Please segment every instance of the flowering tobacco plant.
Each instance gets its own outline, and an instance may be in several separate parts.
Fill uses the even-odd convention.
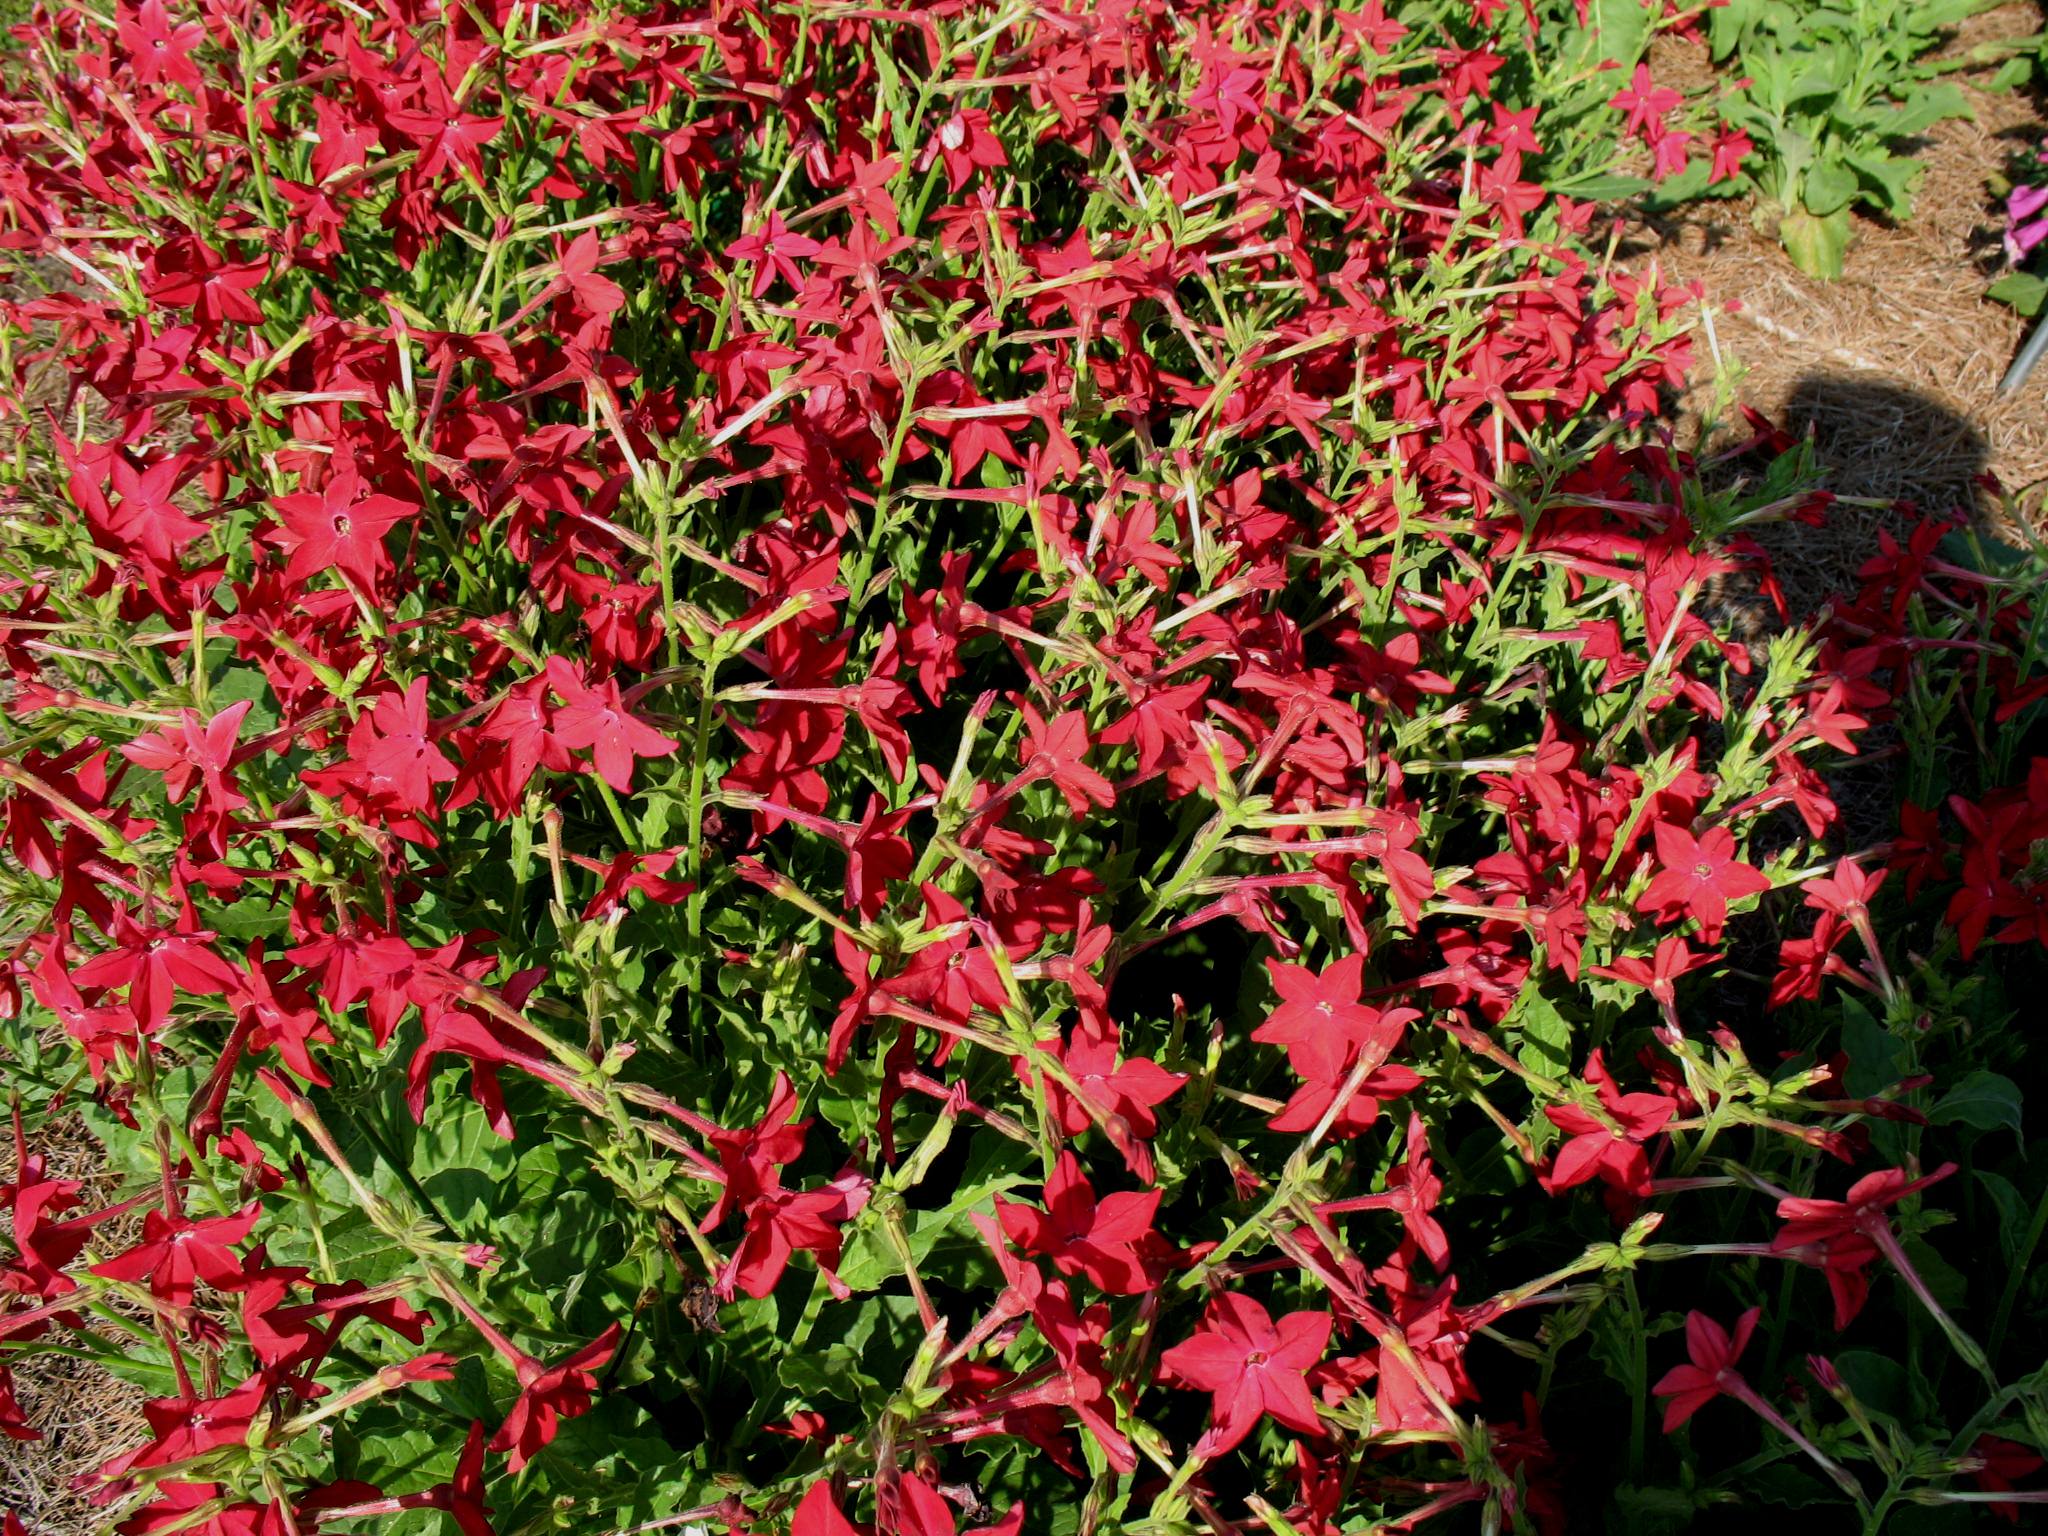
[[[1546,131],[1532,13],[1499,5],[1132,5],[296,6],[148,3],[46,9],[18,31],[0,174],[10,264],[0,637],[9,735],[0,747],[0,996],[14,1095],[0,1363],[81,1354],[138,1386],[147,1433],[85,1480],[102,1522],[125,1533],[687,1528],[889,1533],[1561,1528],[1609,1510],[1645,1529],[1763,1486],[1878,1529],[1895,1511],[2026,1507],[2046,1406],[2014,1343],[2035,1306],[2017,1087],[1976,1044],[1988,986],[2033,964],[2048,774],[2031,745],[2047,688],[2027,581],[1951,558],[1928,523],[1825,620],[1737,639],[1714,597],[1732,579],[1775,593],[1754,529],[1825,512],[1796,448],[1758,424],[1746,481],[1663,446],[1654,413],[1685,371],[1684,298],[1587,254],[1593,210],[1526,177]],[[1890,1403],[1849,1355],[1813,1368],[1846,1424],[1774,1406],[1784,1341],[1884,1309],[1958,1364]],[[1951,1143],[2023,1238],[1986,1330],[1928,1241]],[[1854,843],[1832,776],[1879,750],[1910,759],[1903,831]],[[68,1116],[105,1144],[115,1196],[54,1176],[38,1135]],[[1872,914],[1904,886],[1940,960],[1904,949]],[[1982,777],[1934,784],[1965,722]],[[0,1429],[40,1433],[0,1373]],[[1684,1313],[1690,1361],[1652,1372]],[[1683,1441],[1650,1443],[1657,1396]]]

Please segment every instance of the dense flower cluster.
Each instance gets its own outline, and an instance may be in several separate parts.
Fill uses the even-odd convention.
[[[1745,1403],[1867,1518],[1994,1468],[2012,1510],[2040,1390],[1997,1369],[2014,1298],[1980,1344],[1921,1240],[1920,1134],[2001,1133],[2007,1078],[1933,1059],[1929,987],[1870,916],[1881,885],[1940,894],[1939,940],[1970,956],[2047,938],[2048,759],[2025,756],[2047,685],[2027,582],[1968,567],[1926,522],[1821,626],[1790,622],[1756,533],[1826,514],[1798,447],[1757,422],[1739,475],[1670,450],[1653,421],[1688,365],[1679,294],[1602,259],[1591,205],[1547,193],[1537,49],[1562,19],[1502,5],[989,4],[311,5],[54,6],[18,31],[0,194],[18,289],[0,310],[14,442],[0,554],[5,1039],[19,1066],[0,1339],[121,1362],[148,1384],[147,1437],[89,1479],[121,1532],[300,1536],[448,1516],[466,1533],[660,1524],[801,1535],[1410,1528],[1437,1517],[1561,1531],[1574,1489],[1538,1410],[1591,1336],[1627,1428],[1629,1497],[1659,1495],[1642,1416],[1661,1393],[1673,1428],[1722,1395]],[[1970,1436],[1947,1455],[1855,1450],[1786,1417],[1736,1369],[1759,1319],[1687,1322],[1691,1362],[1653,1380],[1645,1309],[1752,1293],[1760,1273],[1849,1326],[1891,1273],[1971,1369]],[[1898,837],[1851,847],[1832,774],[1885,729],[1945,751],[1944,711],[1972,722],[1981,778],[1927,777]],[[82,1114],[124,1181],[108,1202],[52,1171],[29,1127]],[[0,1429],[35,1432],[0,1365]],[[1751,593],[1768,633],[1737,634],[1729,593]]]

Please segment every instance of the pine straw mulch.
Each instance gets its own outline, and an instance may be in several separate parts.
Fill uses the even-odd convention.
[[[98,1528],[98,1513],[72,1481],[144,1437],[140,1389],[90,1361],[54,1354],[24,1353],[10,1359],[19,1400],[29,1422],[42,1431],[42,1439],[23,1442],[0,1436],[0,1509],[16,1513],[31,1536],[79,1536]],[[83,1181],[86,1208],[98,1208],[116,1199],[118,1179],[106,1169],[102,1148],[77,1116],[56,1116],[39,1127],[32,1149],[48,1159],[51,1176]],[[0,1134],[0,1184],[16,1177],[12,1134]],[[102,1230],[117,1241],[130,1218],[118,1218]]]
[[[1699,368],[1681,407],[1680,444],[1697,446],[1702,424],[1713,419],[1719,379],[1738,401],[1797,431],[1811,431],[1831,489],[1844,496],[1911,501],[1929,513],[1962,512],[1991,532],[2003,522],[1996,504],[1974,482],[1986,470],[2023,498],[2035,527],[2043,526],[2040,480],[2048,479],[2048,363],[2013,395],[2000,396],[1997,386],[2025,338],[2029,323],[1982,295],[2003,268],[2003,209],[1986,184],[2047,135],[2040,104],[2022,92],[1991,93],[1968,73],[1956,77],[1975,115],[1931,128],[1918,154],[1925,168],[1909,223],[1895,226],[1862,219],[1839,281],[1811,279],[1794,267],[1771,231],[1757,229],[1749,200],[1695,205],[1625,227],[1617,254],[1639,271],[1654,263],[1668,279],[1700,285]],[[1827,530],[1779,529],[1767,541],[1799,606],[1849,587],[1879,528],[1899,526],[1890,511],[1838,507]],[[1951,56],[2040,30],[2043,16],[2035,4],[2006,4],[1969,20],[1946,48]],[[1651,66],[1660,79],[1698,78],[1707,65],[1699,46],[1667,39]]]

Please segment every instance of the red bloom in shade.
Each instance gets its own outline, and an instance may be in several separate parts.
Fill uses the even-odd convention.
[[[207,525],[189,515],[174,500],[180,477],[189,471],[189,461],[180,456],[167,457],[138,471],[125,456],[113,460],[110,473],[111,487],[121,499],[108,512],[108,531],[118,534],[130,548],[161,562],[171,562],[184,547],[205,533]]]
[[[248,1046],[257,1052],[275,1046],[286,1065],[303,1080],[326,1088],[331,1083],[308,1050],[313,1043],[332,1043],[333,1036],[313,1004],[311,995],[301,983],[279,992],[277,985],[292,968],[281,962],[265,962],[263,941],[259,939],[250,948],[247,971],[239,972],[236,984],[228,996],[249,1031]]]
[[[1329,1134],[1337,1139],[1357,1135],[1375,1123],[1382,1103],[1415,1090],[1424,1080],[1415,1070],[1400,1063],[1384,1062],[1370,1069],[1331,1121]],[[1347,1070],[1324,1079],[1307,1079],[1268,1124],[1272,1130],[1293,1134],[1311,1132],[1343,1092],[1353,1063],[1347,1063]]]
[[[1107,780],[1082,761],[1090,746],[1084,710],[1068,711],[1048,723],[1028,704],[1022,708],[1026,729],[1020,752],[1027,778],[1050,780],[1062,794],[1076,817],[1087,815],[1090,802],[1107,809],[1114,804],[1115,792]]]
[[[582,911],[584,921],[598,919],[625,908],[628,895],[639,892],[660,905],[678,905],[696,889],[690,881],[668,878],[681,854],[675,849],[642,854],[622,852],[605,863],[579,855],[572,855],[573,862],[602,876],[600,889]]]
[[[593,1369],[609,1361],[622,1334],[615,1322],[589,1343],[550,1367],[520,1353],[512,1359],[521,1389],[514,1406],[489,1443],[488,1449],[508,1454],[508,1469],[516,1475],[530,1458],[554,1439],[559,1419],[576,1417],[587,1412],[598,1383]]]
[[[624,305],[625,295],[620,286],[597,273],[601,260],[601,246],[595,231],[585,229],[559,254],[557,283],[568,292],[582,309],[599,318],[609,317]]]
[[[1329,1313],[1298,1311],[1275,1321],[1255,1299],[1239,1293],[1226,1293],[1211,1300],[1200,1331],[1162,1354],[1161,1370],[1187,1387],[1213,1393],[1212,1425],[1195,1446],[1195,1453],[1211,1459],[1240,1443],[1264,1414],[1301,1433],[1320,1436],[1323,1431],[1305,1375],[1321,1361],[1334,1324]]]
[[[1776,1009],[1798,999],[1817,999],[1825,976],[1844,964],[1834,956],[1834,949],[1851,930],[1838,919],[1824,910],[1818,917],[1810,935],[1782,940],[1779,952],[1779,968],[1773,980],[1767,1006]]]
[[[1603,1118],[1578,1105],[1546,1105],[1545,1116],[1571,1137],[1558,1151],[1543,1184],[1554,1194],[1596,1178],[1636,1197],[1646,1193],[1651,1171],[1643,1144],[1660,1133],[1678,1109],[1675,1099],[1654,1092],[1621,1093],[1605,1066],[1600,1049],[1595,1049],[1590,1055],[1584,1076],[1594,1087]]]
[[[1653,131],[1651,142],[1653,153],[1652,179],[1660,181],[1681,173],[1687,167],[1693,134],[1676,130]]]
[[[1947,877],[1950,847],[1941,834],[1940,820],[1937,813],[1907,801],[1900,805],[1900,828],[1892,844],[1891,867],[1906,870],[1908,900],[1916,898],[1923,883],[1930,879],[1940,881]]]
[[[1099,1304],[1077,1313],[1063,1281],[1054,1281],[1041,1286],[1030,1303],[1033,1320],[1058,1359],[1061,1369],[1036,1396],[1037,1401],[1069,1410],[1094,1437],[1110,1467],[1123,1474],[1136,1469],[1136,1451],[1116,1427],[1117,1407],[1114,1378],[1104,1352],[1109,1319],[1106,1305]],[[1013,1293],[1037,1285],[1036,1270],[1019,1262],[1012,1268],[997,1254]]]
[[[1116,1024],[1092,1010],[1084,1012],[1063,1047],[1051,1047],[1048,1053],[1061,1062],[1082,1098],[1051,1077],[1041,1078],[1049,1109],[1067,1136],[1082,1136],[1099,1118],[1133,1173],[1149,1182],[1154,1167],[1147,1143],[1159,1130],[1155,1110],[1185,1084],[1186,1076],[1172,1073],[1148,1058],[1120,1058],[1120,1032]],[[1020,1058],[1015,1065],[1020,1077],[1030,1070]]]
[[[252,1202],[237,1213],[196,1222],[158,1210],[147,1211],[140,1243],[126,1252],[92,1267],[92,1273],[106,1279],[136,1283],[147,1281],[153,1294],[177,1307],[191,1304],[195,1282],[201,1281],[218,1290],[239,1290],[245,1278],[242,1264],[233,1247],[249,1236],[260,1212],[260,1202]]]
[[[8,1367],[0,1363],[0,1433],[11,1439],[22,1441],[40,1440],[43,1436],[27,1419],[18,1400],[14,1380]]]
[[[1667,1434],[1683,1424],[1704,1405],[1734,1388],[1747,1388],[1734,1367],[1757,1325],[1761,1309],[1751,1308],[1738,1319],[1732,1338],[1725,1328],[1699,1311],[1690,1312],[1685,1325],[1690,1362],[1674,1367],[1653,1386],[1654,1394],[1671,1398],[1664,1411],[1663,1428]]]
[[[2024,1446],[1997,1436],[1981,1435],[1972,1449],[1972,1456],[1977,1463],[1972,1475],[1979,1488],[1988,1492],[2013,1492],[2016,1480],[2037,1473],[2044,1465],[2043,1458]],[[2018,1501],[1997,1501],[1990,1504],[1993,1512],[2010,1523],[2018,1523]]]
[[[269,263],[261,259],[245,263],[229,263],[195,237],[179,237],[166,242],[157,252],[153,263],[157,277],[147,285],[147,295],[161,305],[192,308],[195,318],[207,325],[226,323],[259,325],[265,314],[251,293],[265,282]]]
[[[315,1529],[316,1509],[326,1495],[339,1492],[344,1503],[357,1491],[372,1492],[368,1484],[337,1483],[299,1498],[296,1513],[278,1501],[233,1500],[220,1485],[167,1479],[155,1485],[156,1497],[128,1519],[113,1527],[118,1536],[251,1536],[291,1536]],[[20,1536],[10,1528],[7,1536]]]
[[[1787,1256],[1821,1270],[1832,1298],[1834,1326],[1838,1329],[1846,1328],[1860,1312],[1868,1298],[1870,1283],[1867,1269],[1880,1253],[1877,1245],[1861,1233],[1849,1233],[1820,1238],[1812,1242],[1781,1249]]]
[[[1773,1249],[1822,1269],[1834,1300],[1836,1327],[1845,1327],[1860,1310],[1868,1294],[1867,1266],[1881,1252],[1929,1310],[1940,1318],[1942,1311],[1891,1229],[1888,1208],[1955,1173],[1956,1165],[1950,1162],[1915,1180],[1900,1168],[1879,1171],[1855,1182],[1841,1201],[1792,1196],[1780,1201],[1776,1212],[1785,1224],[1773,1240]]]
[[[1912,1179],[1904,1169],[1887,1169],[1865,1176],[1850,1187],[1843,1201],[1792,1197],[1780,1201],[1776,1213],[1785,1224],[1774,1240],[1773,1248],[1780,1252],[1859,1233],[1874,1240],[1891,1235],[1888,1208],[1955,1173],[1957,1165],[1947,1162],[1928,1175]]]
[[[719,1130],[710,1135],[725,1175],[725,1186],[700,1229],[710,1233],[734,1208],[744,1211],[746,1224],[740,1244],[715,1282],[719,1293],[729,1296],[736,1287],[757,1298],[771,1293],[796,1250],[812,1252],[831,1287],[843,1290],[833,1271],[841,1250],[843,1227],[865,1207],[871,1185],[851,1168],[826,1185],[802,1191],[783,1188],[780,1168],[801,1155],[811,1121],[793,1122],[798,1100],[785,1074],[778,1073],[767,1109],[758,1125],[737,1131]]]
[[[705,1231],[713,1229],[734,1206],[744,1206],[766,1191],[778,1187],[778,1166],[801,1157],[811,1121],[793,1121],[799,1101],[786,1074],[777,1072],[767,1108],[757,1124],[739,1130],[719,1130],[710,1137],[719,1155],[724,1180],[719,1199],[705,1218]]]
[[[1687,912],[1699,921],[1701,939],[1710,945],[1720,937],[1730,903],[1772,888],[1770,879],[1757,869],[1736,859],[1733,835],[1724,827],[1711,827],[1698,839],[1681,827],[1659,822],[1654,830],[1657,859],[1662,868],[1638,901],[1638,909],[1652,912],[1659,922],[1671,921]]]
[[[866,920],[872,920],[887,903],[889,883],[906,878],[913,870],[917,856],[909,839],[899,835],[914,814],[910,809],[886,812],[880,799],[870,793],[859,823],[846,827],[842,836],[847,855],[845,905]]]
[[[1462,1365],[1468,1327],[1453,1304],[1454,1282],[1426,1291],[1407,1291],[1406,1256],[1398,1253],[1376,1276],[1394,1288],[1399,1307],[1399,1339],[1406,1349],[1406,1356],[1388,1345],[1397,1337],[1393,1330],[1381,1330],[1379,1348],[1371,1353],[1378,1378],[1374,1409],[1381,1427],[1386,1430],[1450,1428],[1443,1409],[1478,1396]]]
[[[730,1295],[735,1286],[751,1297],[762,1298],[774,1290],[795,1251],[811,1252],[834,1295],[849,1294],[835,1272],[843,1242],[843,1228],[865,1207],[871,1188],[870,1181],[850,1168],[833,1181],[813,1189],[798,1191],[778,1187],[767,1191],[747,1208],[746,1229],[738,1247],[714,1287],[722,1295]]]
[[[1115,1294],[1134,1294],[1153,1288],[1139,1249],[1157,1241],[1151,1224],[1163,1191],[1156,1189],[1141,1192],[1119,1191],[1098,1199],[1073,1152],[1062,1150],[1054,1174],[1041,1191],[1045,1210],[997,1199],[996,1208],[1005,1233],[1026,1252],[1049,1257],[1060,1274],[1084,1274],[1098,1289]]]
[[[102,1210],[58,1221],[57,1214],[78,1204],[79,1181],[46,1178],[47,1165],[43,1156],[27,1154],[17,1107],[15,1146],[16,1180],[0,1188],[10,1210],[16,1258],[12,1271],[0,1285],[0,1292],[20,1288],[24,1280],[32,1293],[52,1298],[77,1289],[77,1282],[63,1271],[86,1246],[95,1227],[134,1208],[151,1197],[145,1194]]]

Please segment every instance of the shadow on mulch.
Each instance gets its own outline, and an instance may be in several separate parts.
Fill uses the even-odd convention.
[[[1808,372],[1788,388],[1777,419],[1785,429],[1811,441],[1825,487],[1839,497],[1821,528],[1791,522],[1757,530],[1758,542],[1768,551],[1794,616],[1812,615],[1831,597],[1856,591],[1860,567],[1881,555],[1880,534],[1902,538],[1916,515],[1960,521],[1975,529],[1990,530],[2000,513],[1982,482],[1992,459],[1985,437],[1973,420],[1941,399],[1910,385],[1862,372]]]
[[[1806,371],[1788,381],[1771,420],[1812,445],[1820,485],[1839,496],[1819,528],[1796,521],[1763,525],[1752,530],[1785,597],[1785,620],[1751,573],[1739,573],[1704,595],[1703,612],[1717,628],[1748,643],[1759,661],[1768,638],[1785,627],[1816,623],[1830,604],[1858,591],[1864,565],[1884,558],[1882,535],[1904,542],[1911,527],[1923,517],[1954,522],[1997,539],[2011,535],[2002,507],[1984,482],[1995,456],[1979,424],[1949,401],[1914,385],[1856,368]],[[1882,722],[1859,736],[1857,755],[1832,766],[1824,776],[1842,817],[1833,841],[1840,853],[1867,849],[1887,839],[1895,829],[1900,759],[1896,727]],[[1710,486],[1755,478],[1764,465],[1750,456],[1715,458],[1715,441],[1702,442],[1702,468]],[[1731,423],[1709,435],[1722,441],[1739,427]]]

